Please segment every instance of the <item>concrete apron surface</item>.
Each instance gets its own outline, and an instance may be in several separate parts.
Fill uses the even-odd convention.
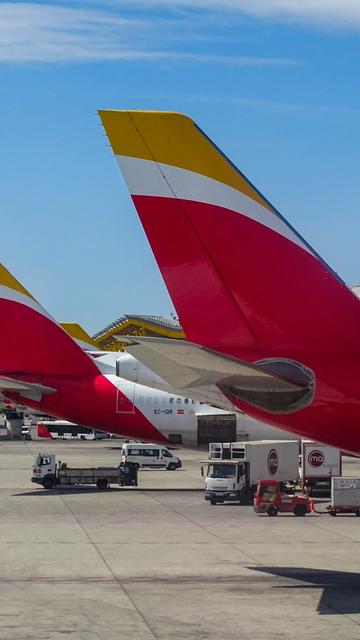
[[[93,640],[101,638],[108,640],[188,639],[265,640],[273,639],[360,640],[360,564],[359,559],[360,519],[353,516],[336,517],[313,515],[302,518],[287,515],[271,518],[256,515],[250,507],[231,505],[211,506],[204,501],[199,461],[205,453],[179,451],[184,467],[176,472],[140,471],[138,490],[114,488],[101,492],[91,486],[48,491],[30,484],[32,460],[39,450],[54,452],[71,466],[117,465],[120,457],[120,441],[109,440],[97,442],[1,442],[0,447],[0,585],[0,640],[52,639]],[[348,458],[344,466],[347,475],[360,475],[360,461]]]

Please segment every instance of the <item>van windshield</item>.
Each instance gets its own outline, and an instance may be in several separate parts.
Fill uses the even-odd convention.
[[[236,465],[212,464],[208,465],[208,477],[213,478],[223,478],[234,477],[235,475]]]

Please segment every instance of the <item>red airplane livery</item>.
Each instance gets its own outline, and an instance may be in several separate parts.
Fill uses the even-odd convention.
[[[188,342],[153,339],[134,339],[127,349],[179,391],[186,389],[199,399],[226,406],[229,400],[244,412],[273,425],[360,455],[360,301],[311,247],[215,145],[190,118],[178,113],[129,111],[99,111],[100,116],[187,338]]]
[[[6,397],[53,416],[66,419],[76,423],[93,425],[103,430],[164,443],[167,439],[139,409],[123,391],[124,381],[113,375],[104,375],[90,356],[86,354],[66,332],[13,276],[4,266],[0,264],[0,297],[1,319],[0,390]]]

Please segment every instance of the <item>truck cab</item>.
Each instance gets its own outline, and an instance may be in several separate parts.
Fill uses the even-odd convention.
[[[39,453],[36,457],[33,466],[32,482],[44,485],[43,486],[47,489],[51,488],[54,486],[56,479],[56,462],[54,454],[45,453]]]
[[[205,499],[213,505],[227,501],[240,503],[249,501],[249,495],[247,489],[245,466],[243,462],[236,460],[213,460],[207,464],[205,479]],[[202,467],[202,472],[204,476],[204,467]]]

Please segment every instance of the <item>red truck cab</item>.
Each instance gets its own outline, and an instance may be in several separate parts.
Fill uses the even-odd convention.
[[[286,493],[281,491],[280,482],[275,480],[260,480],[258,482],[253,504],[255,512],[261,514],[266,514],[270,516],[275,516],[280,512],[291,512],[296,516],[304,516],[310,512],[309,498]]]

